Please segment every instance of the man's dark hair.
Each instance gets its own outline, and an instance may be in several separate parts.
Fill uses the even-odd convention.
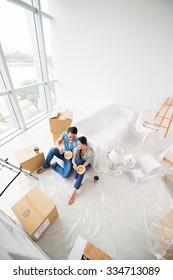
[[[73,134],[76,134],[77,136],[78,129],[75,127],[69,127],[67,133],[69,133],[69,132]]]
[[[84,136],[82,136],[78,138],[78,142],[79,141],[83,144],[87,146],[87,138]]]

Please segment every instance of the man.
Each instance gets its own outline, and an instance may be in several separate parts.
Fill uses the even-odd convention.
[[[70,176],[72,168],[72,161],[64,157],[64,153],[67,151],[69,151],[73,152],[74,149],[77,145],[77,133],[78,131],[76,127],[69,127],[67,131],[68,132],[64,131],[62,134],[57,140],[55,144],[56,147],[51,148],[49,151],[44,164],[43,167],[37,170],[37,173],[40,174],[47,170],[47,169],[51,167],[62,176],[62,177],[67,178]],[[51,161],[54,156],[55,156],[62,160],[64,164],[64,166],[63,167],[58,164],[57,162],[52,164],[51,165]]]

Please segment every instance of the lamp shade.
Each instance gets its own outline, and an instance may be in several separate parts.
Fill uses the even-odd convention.
[[[121,163],[122,155],[114,150],[113,148],[108,155],[109,158],[111,162],[112,162],[117,165],[119,165]]]

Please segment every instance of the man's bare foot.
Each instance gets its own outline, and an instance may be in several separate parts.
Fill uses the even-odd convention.
[[[46,168],[42,168],[44,167],[38,169],[37,172],[39,174],[40,174],[53,167],[55,163],[50,164],[50,167]]]
[[[37,170],[38,175],[39,174],[40,174],[46,171],[47,168],[43,168],[44,167],[40,168]]]

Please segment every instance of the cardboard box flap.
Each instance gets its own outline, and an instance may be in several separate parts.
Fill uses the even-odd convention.
[[[72,120],[73,118],[73,112],[66,110],[64,111],[60,111],[56,113],[53,113],[50,117],[50,119],[57,119],[62,120],[60,119],[64,120],[67,119]]]
[[[73,120],[73,112],[66,110],[65,109],[64,116],[67,120],[68,119]]]
[[[33,158],[38,156],[38,152],[37,154],[34,150],[35,147],[37,147],[39,146],[35,143],[34,143],[29,146],[19,150],[15,152],[15,155],[19,162],[23,162],[29,160],[27,159]],[[39,149],[39,153],[41,153],[42,152],[40,148]]]
[[[72,122],[73,118],[73,113],[69,111],[65,110],[67,111],[62,112],[58,112],[58,114],[54,115],[53,116],[49,118],[50,129],[51,133],[56,134],[58,134],[60,136],[62,132],[67,131],[67,130],[70,126]]]

